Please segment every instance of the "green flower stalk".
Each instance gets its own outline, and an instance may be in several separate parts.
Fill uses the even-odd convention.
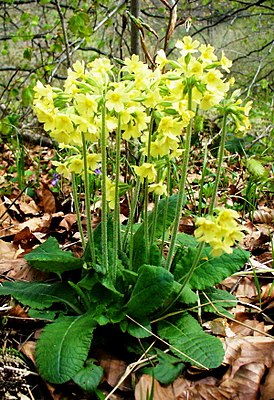
[[[87,155],[87,150],[85,137],[83,133],[82,134],[83,155],[84,171],[84,176],[85,198],[85,205],[87,224],[88,240],[88,244],[91,256],[92,262],[94,262],[95,261],[94,242],[92,225],[91,214],[91,209],[90,190],[90,186],[88,170]]]
[[[185,195],[185,187],[187,178],[188,166],[190,152],[192,131],[192,126],[193,120],[191,119],[188,125],[186,130],[185,147],[184,151],[183,156],[182,168],[178,194],[178,199],[173,229],[170,244],[166,262],[166,266],[168,270],[170,270],[172,262],[176,240],[178,232],[179,224],[182,211],[182,207]],[[190,86],[188,90],[188,110],[192,111],[192,87]]]
[[[102,104],[102,122],[101,129],[100,142],[102,158],[102,212],[101,217],[102,233],[101,237],[102,253],[102,271],[105,275],[109,270],[108,255],[108,234],[107,230],[108,216],[107,193],[107,154],[106,131],[106,112],[105,99],[103,99]]]
[[[113,229],[113,252],[114,258],[112,276],[113,274],[113,280],[115,283],[117,274],[118,262],[118,255],[121,249],[121,243],[120,220],[120,205],[119,186],[120,172],[120,168],[121,136],[121,119],[119,114],[118,117],[118,123],[116,137],[116,147],[115,170],[115,206],[114,210]]]

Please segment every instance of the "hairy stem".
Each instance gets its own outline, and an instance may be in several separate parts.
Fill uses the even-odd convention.
[[[102,248],[102,272],[107,273],[109,268],[108,261],[108,243],[107,245],[108,239],[107,229],[108,211],[108,207],[106,195],[107,170],[107,154],[106,149],[107,145],[106,140],[106,112],[105,99],[103,99],[102,110],[102,121],[100,143],[101,141],[102,165],[102,212],[101,216]]]
[[[181,177],[179,185],[178,200],[176,208],[174,224],[166,263],[167,270],[170,270],[172,262],[173,256],[179,225],[182,209],[183,202],[185,195],[185,187],[187,176],[189,157],[191,144],[192,126],[192,118],[187,127],[186,133],[185,144],[185,149],[184,153],[182,166]],[[191,110],[192,108],[192,87],[190,87],[188,91],[188,109]]]
[[[93,233],[91,215],[91,211],[90,190],[89,174],[88,170],[87,153],[87,147],[85,138],[84,133],[81,134],[82,138],[83,151],[84,173],[84,179],[85,201],[85,207],[87,223],[88,243],[89,248],[91,256],[92,263],[95,262],[94,240]]]

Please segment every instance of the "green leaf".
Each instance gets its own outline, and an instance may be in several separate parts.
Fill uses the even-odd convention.
[[[123,320],[120,324],[121,329],[123,332],[127,332],[132,336],[138,338],[143,338],[150,337],[151,335],[148,331],[143,328],[147,328],[150,332],[152,329],[149,320],[146,320],[142,319],[142,324],[141,322],[142,327],[131,321]]]
[[[189,283],[190,288],[195,289],[203,290],[209,287],[211,287],[220,282],[229,276],[241,269],[247,261],[249,257],[249,253],[240,249],[234,249],[233,254],[223,254],[219,257],[212,257],[210,254],[211,248],[205,248],[198,266],[193,273]],[[174,273],[175,280],[181,283],[183,282],[192,265],[198,249],[189,248],[182,253],[181,259],[177,261]]]
[[[46,310],[40,310],[31,308],[28,310],[28,314],[31,318],[49,320],[55,320],[57,313],[56,311]]]
[[[73,377],[73,381],[78,385],[84,390],[87,392],[94,392],[98,386],[103,376],[104,371],[103,368],[92,363],[87,363],[87,365],[83,368]]]
[[[73,309],[76,309],[76,302],[75,293],[70,286],[64,283],[51,283],[51,284],[35,282],[27,282],[20,281],[16,282],[3,282],[0,288],[0,295],[10,295],[15,298],[19,302],[32,308],[42,309],[49,308],[52,304],[57,302],[61,302],[66,304]]]
[[[172,383],[181,373],[184,368],[184,364],[181,359],[180,359],[169,354],[167,354],[157,349],[157,353],[159,361],[159,363],[154,369],[154,377],[161,383],[165,385],[168,385]]]
[[[83,264],[83,260],[79,258],[73,256],[72,252],[68,251],[64,251],[60,250],[58,242],[55,237],[49,237],[46,242],[45,242],[24,257],[32,267],[42,271],[53,272],[59,275],[66,271],[69,271],[81,268]]]
[[[185,361],[200,367],[211,368],[216,368],[222,363],[224,355],[224,350],[221,341],[215,337],[204,332],[199,324],[192,316],[187,313],[184,313],[179,317],[166,320],[160,322],[158,328],[158,335],[169,342],[172,346],[171,351]]]
[[[75,34],[82,38],[89,36],[92,32],[91,24],[89,15],[87,13],[83,12],[78,12],[71,17],[68,22],[69,29]]]
[[[27,86],[28,87],[24,87],[22,91],[22,102],[23,106],[28,107],[32,104],[33,100],[34,91],[33,91],[31,87]]]
[[[59,384],[66,382],[72,378],[82,369],[90,348],[93,332],[96,324],[91,318],[90,313],[78,316],[68,316],[60,318],[50,325],[46,326],[38,340],[36,348],[36,359],[39,371],[44,379],[52,383]]]
[[[182,293],[181,292],[179,299],[177,300],[188,305],[190,304],[197,303],[198,299],[198,297],[196,293],[192,290],[190,288],[188,284],[184,287],[184,289]],[[175,281],[174,282],[174,297],[177,297],[177,295],[180,291],[182,287],[182,285]]]
[[[148,217],[148,222],[149,236],[153,241],[161,237],[163,233],[168,229],[174,220],[175,216],[176,207],[178,199],[178,195],[171,195],[173,196],[160,200],[158,205],[157,210],[150,213]],[[139,270],[137,269],[146,262],[145,257],[145,246],[148,246],[144,239],[144,224],[143,222],[135,233],[133,239],[134,246],[133,251],[133,265],[135,270]],[[153,231],[154,216],[155,212],[157,213],[155,225],[155,229]],[[166,221],[163,217],[167,206],[167,214]],[[151,238],[152,232],[154,233],[153,238]]]
[[[209,304],[205,306],[203,306],[203,311],[207,312],[216,313],[220,312],[221,313],[226,315],[229,317],[233,316],[223,307],[231,308],[235,306],[237,302],[237,298],[225,290],[221,290],[213,288],[207,288],[200,296],[200,302],[201,304],[206,303],[208,303],[208,299],[212,302],[214,306],[213,306]]]
[[[195,247],[198,245],[198,241],[197,240],[194,236],[187,234],[183,232],[182,233],[178,233],[176,239],[176,244],[178,244],[185,247]]]
[[[128,314],[133,317],[140,318],[147,316],[158,309],[162,305],[173,290],[173,275],[165,269],[161,267],[147,265],[143,265],[139,270],[139,275],[127,305]]]
[[[249,173],[255,178],[259,180],[267,175],[267,170],[261,163],[261,162],[253,158],[251,158],[246,160],[246,166]]]

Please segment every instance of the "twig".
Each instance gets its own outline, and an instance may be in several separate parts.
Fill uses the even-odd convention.
[[[67,67],[70,67],[71,63],[69,48],[69,44],[68,39],[67,32],[66,30],[64,17],[61,9],[59,0],[57,0],[55,1],[56,5],[58,14],[60,18],[63,35],[65,44],[65,48],[67,63]]]

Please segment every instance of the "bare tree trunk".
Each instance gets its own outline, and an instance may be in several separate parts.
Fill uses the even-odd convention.
[[[140,42],[139,31],[136,25],[135,25],[133,21],[131,21],[131,54],[134,54],[139,55],[140,53]],[[131,0],[130,9],[131,14],[136,18],[139,18],[140,14],[140,0]]]

